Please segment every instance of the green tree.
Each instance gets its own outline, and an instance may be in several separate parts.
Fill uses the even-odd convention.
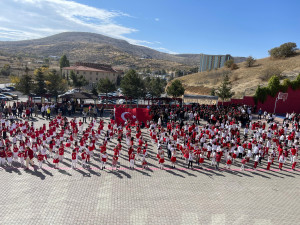
[[[122,78],[121,75],[118,75],[116,81],[116,85],[118,88],[121,84],[121,82]]]
[[[261,87],[259,84],[258,86],[255,93],[254,98],[257,104],[258,100],[259,101],[263,103],[265,102],[269,93],[269,89],[266,87]]]
[[[11,72],[11,68],[9,64],[5,64],[1,70],[1,72],[0,70],[1,75],[5,76],[9,76]]]
[[[232,59],[228,60],[223,64],[228,68],[232,68],[230,67],[234,64],[234,60]]]
[[[81,87],[86,86],[88,83],[83,75],[76,75],[74,71],[72,70],[70,73],[70,77],[72,81],[72,85],[73,87],[81,89]]]
[[[45,94],[46,94],[47,90],[46,89],[45,77],[43,72],[41,68],[38,68],[34,73],[35,77],[34,78],[35,82],[34,87],[34,93],[39,96],[41,96]]]
[[[147,93],[148,93],[153,97],[160,97],[164,92],[166,84],[166,81],[157,77],[158,78],[152,78],[148,77],[144,80]]]
[[[105,93],[106,95],[106,104],[107,102],[107,97],[109,92],[112,92],[116,90],[116,86],[115,85],[110,79],[106,78],[102,79],[100,79],[98,83],[97,88],[100,93]]]
[[[96,87],[94,85],[91,91],[92,94],[98,96],[98,92]]]
[[[222,100],[223,103],[225,101],[223,100],[230,99],[235,93],[231,91],[232,88],[230,80],[229,82],[229,77],[228,73],[226,73],[222,76],[224,76],[223,80],[220,86],[217,88],[216,93]]]
[[[145,91],[145,86],[143,81],[137,73],[136,71],[131,69],[126,73],[121,82],[121,88],[124,95],[125,96],[130,97],[128,98],[138,99],[145,96],[146,90]]]
[[[166,92],[167,90],[167,94],[175,98],[180,96],[184,94],[185,90],[183,86],[181,81],[180,80],[176,80],[172,82],[170,86],[168,86]]]
[[[251,56],[247,57],[247,58],[245,62],[245,66],[248,67],[252,67],[256,61],[252,56]]]
[[[66,55],[64,55],[60,58],[59,63],[61,71],[63,67],[69,67],[70,65],[69,60],[68,60]]]
[[[279,92],[280,88],[280,82],[279,77],[274,75],[274,76],[271,77],[268,83],[268,86],[267,86],[269,90],[270,95],[274,97],[275,97],[278,92]]]
[[[60,76],[55,70],[50,71],[45,77],[46,81],[45,80],[46,85],[46,89],[47,89],[50,95],[56,98],[58,97],[58,95],[62,94],[67,90],[68,84],[67,86],[67,81]]]
[[[297,47],[296,43],[290,42],[282,44],[278,47],[273,48],[268,51],[271,57],[276,58],[284,58],[292,56],[296,54]]]
[[[29,69],[27,66],[25,69],[25,75],[21,76],[21,78],[16,77],[13,82],[16,89],[25,95],[29,95],[31,92],[33,88],[33,81],[32,77],[29,73]]]

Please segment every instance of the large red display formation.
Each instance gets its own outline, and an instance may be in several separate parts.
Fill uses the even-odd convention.
[[[145,125],[148,119],[149,122],[152,118],[151,114],[150,116],[149,114],[149,110],[146,108],[126,108],[118,107],[120,108],[115,108],[115,119],[117,124],[122,124],[123,126],[125,122],[130,120],[132,122],[130,123],[135,123],[136,119],[137,120],[140,122],[144,122]]]
[[[286,101],[280,100],[277,101],[275,114],[282,114],[295,112],[296,113],[300,113],[300,90],[294,90],[290,87],[286,93],[288,93],[288,97]],[[257,106],[257,110],[261,109],[268,112],[273,113],[275,104],[276,98],[278,94],[274,97],[270,96],[269,95],[264,103],[258,102]],[[251,96],[246,96],[242,99],[233,99],[232,98],[230,102],[224,102],[224,105],[234,104],[247,105],[254,106],[255,104],[254,98]],[[219,101],[219,105],[223,104]]]

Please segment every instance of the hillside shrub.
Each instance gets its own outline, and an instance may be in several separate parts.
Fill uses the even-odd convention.
[[[290,42],[282,44],[278,47],[273,48],[268,51],[271,57],[274,58],[284,58],[292,56],[296,54],[297,47],[296,43]]]
[[[235,63],[233,63],[230,68],[231,70],[235,70],[239,68],[237,64]]]
[[[225,67],[230,68],[232,68],[230,67],[234,64],[234,60],[232,59],[229,60],[224,63]]]
[[[282,71],[277,67],[269,67],[267,68],[261,72],[263,73],[258,77],[263,81],[268,81],[271,77],[275,75],[279,77],[280,80],[282,78],[281,73]]]

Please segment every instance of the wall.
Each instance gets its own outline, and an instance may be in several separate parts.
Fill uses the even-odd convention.
[[[290,87],[286,93],[288,93],[288,97],[286,101],[280,100],[277,101],[276,109],[275,113],[278,114],[284,114],[288,112],[289,113],[293,112],[300,113],[300,89],[298,90],[294,90]],[[264,103],[258,102],[257,107],[257,111],[260,107],[263,111],[265,111],[273,113],[275,104],[276,97],[268,96],[265,102]],[[254,107],[255,103],[254,98],[251,96],[246,96],[242,99],[233,99],[232,98],[230,102],[224,102],[225,107],[226,106],[230,104],[250,105]],[[222,102],[219,102],[219,105],[222,105]]]

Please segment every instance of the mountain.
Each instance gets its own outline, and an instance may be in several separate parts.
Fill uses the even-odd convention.
[[[291,80],[295,79],[300,72],[300,51],[297,51],[297,54],[295,56],[283,59],[273,59],[269,57],[260,59],[257,59],[255,65],[252,67],[245,67],[245,64],[243,62],[237,64],[239,68],[235,70],[231,71],[227,68],[223,68],[207,72],[203,72],[191,74],[181,77],[175,79],[181,80],[186,90],[186,94],[191,94],[210,95],[212,88],[216,89],[222,81],[224,72],[229,72],[229,76],[232,83],[232,89],[235,93],[235,97],[242,97],[245,95],[254,95],[258,85],[264,86],[268,84],[268,79],[273,75],[278,75],[282,81],[283,79],[288,78]]]
[[[163,69],[197,67],[199,62],[199,54],[171,54],[160,52],[150,48],[131,44],[126,41],[105,36],[100,34],[81,32],[66,32],[39,39],[19,41],[10,41],[0,42],[0,52],[17,55],[41,58],[52,56],[57,56],[59,57],[66,53],[71,62],[80,61],[96,62],[100,63],[111,64],[114,66],[121,66],[131,68],[146,68],[146,67]]]

